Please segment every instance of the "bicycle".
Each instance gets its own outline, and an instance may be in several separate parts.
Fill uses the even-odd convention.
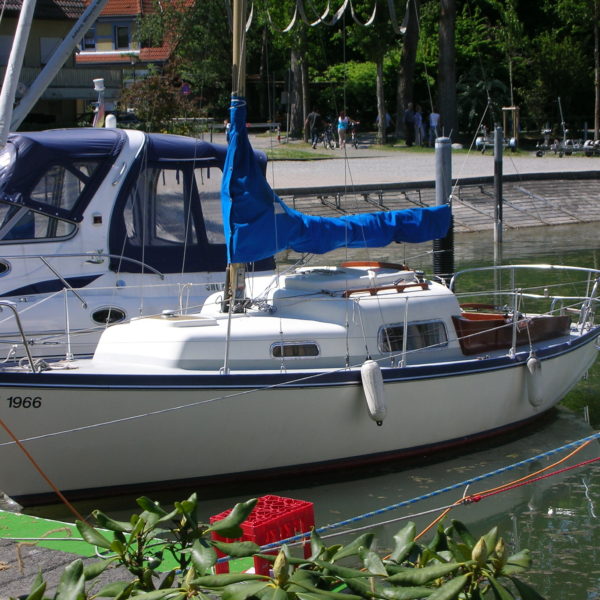
[[[335,136],[333,131],[333,127],[329,122],[325,127],[321,135],[321,140],[323,144],[324,148],[329,149],[328,148],[332,149],[336,149],[336,141]]]
[[[349,129],[350,129],[350,144],[356,149],[358,149],[358,145],[357,126],[361,123],[357,121],[351,121]]]

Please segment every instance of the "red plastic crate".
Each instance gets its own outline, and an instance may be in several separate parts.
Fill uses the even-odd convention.
[[[224,538],[212,531],[212,539],[226,542],[243,541],[252,541],[260,546],[279,541],[310,530],[314,525],[314,510],[311,502],[272,495],[268,495],[259,498],[255,507],[241,527],[244,536],[235,540]],[[272,563],[255,557],[254,561],[255,571],[258,574],[268,575]],[[224,518],[230,514],[231,508],[209,518],[211,524]],[[225,562],[216,564],[215,569],[217,573],[229,573],[229,564]],[[310,556],[310,544],[305,541],[304,546],[304,557]],[[277,554],[277,550],[268,553]],[[224,555],[217,551],[219,557]]]

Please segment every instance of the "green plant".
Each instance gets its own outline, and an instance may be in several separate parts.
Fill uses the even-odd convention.
[[[395,545],[390,555],[382,559],[374,550],[374,533],[364,533],[346,545],[327,546],[314,530],[311,535],[311,556],[307,558],[294,557],[285,545],[277,555],[259,554],[260,548],[252,542],[220,542],[209,538],[212,531],[229,540],[242,537],[241,525],[255,506],[256,499],[237,504],[226,518],[209,526],[197,522],[197,497],[193,495],[187,500],[176,503],[170,513],[146,497],[137,501],[143,512],[132,516],[128,522],[116,521],[97,510],[93,515],[103,531],[81,522],[76,523],[86,541],[113,554],[103,560],[85,567],[80,559],[75,561],[65,569],[54,597],[45,596],[46,585],[41,574],[36,579],[26,600],[87,600],[110,597],[119,600],[134,598],[142,600],[183,600],[187,598],[237,600],[404,600],[423,598],[434,600],[478,600],[487,596],[502,600],[514,598],[513,589],[524,600],[540,600],[542,596],[514,575],[528,568],[530,560],[527,549],[510,556],[495,527],[477,541],[462,523],[455,521],[446,530],[439,525],[433,541],[424,547],[416,540],[414,523],[408,524],[394,536]],[[232,559],[257,555],[274,563],[271,576],[242,573],[212,574],[217,560],[217,549]],[[126,567],[132,577],[106,585],[97,591],[97,579],[111,564]],[[112,534],[112,540],[105,534],[106,529]]]

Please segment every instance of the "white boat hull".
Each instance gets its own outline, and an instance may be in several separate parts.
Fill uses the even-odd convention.
[[[466,442],[494,434],[537,417],[558,403],[595,361],[598,330],[549,347],[539,354],[542,403],[537,406],[530,402],[526,363],[528,352],[519,352],[514,359],[503,357],[383,370],[387,415],[381,428],[369,418],[358,370],[330,372],[318,378],[300,381],[307,373],[247,375],[99,375],[52,372],[7,374],[1,382],[0,417],[36,460],[46,475],[63,491],[85,491],[227,476],[250,477],[258,472],[330,467],[340,462],[368,462]],[[0,433],[0,490],[25,502],[52,491],[4,430]]]

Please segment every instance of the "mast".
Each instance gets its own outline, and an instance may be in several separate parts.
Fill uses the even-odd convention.
[[[232,36],[233,40],[232,51],[232,98],[245,98],[245,76],[246,70],[245,57],[245,32],[246,0],[233,0]],[[245,263],[231,263],[227,266],[223,309],[232,312],[241,312],[243,308],[243,302],[245,295]]]
[[[245,97],[245,75],[246,71],[245,56],[245,20],[247,0],[233,0],[233,21],[232,25],[233,35],[232,60],[232,96]]]
[[[22,6],[7,66],[0,96],[0,148],[4,147],[9,136],[13,112],[13,106],[15,99],[16,92],[20,77],[22,65],[35,9],[36,0],[24,0]]]

